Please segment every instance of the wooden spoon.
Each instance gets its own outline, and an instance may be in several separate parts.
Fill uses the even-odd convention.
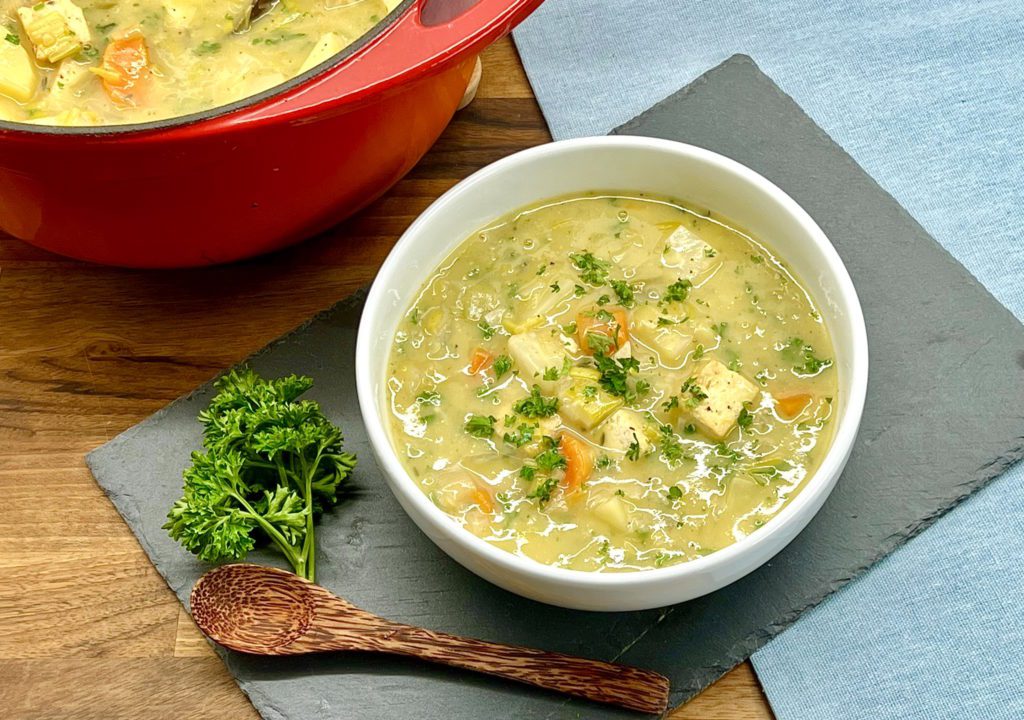
[[[581,697],[650,713],[661,713],[666,709],[669,687],[667,678],[651,671],[556,653],[465,638],[392,622],[358,608],[329,591],[290,572],[251,564],[230,564],[209,571],[200,578],[190,595],[191,612],[199,628],[212,640],[232,650],[256,655],[291,655],[342,650],[382,652],[408,656],[506,678]]]

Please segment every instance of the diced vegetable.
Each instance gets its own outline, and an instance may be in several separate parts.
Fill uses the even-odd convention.
[[[625,505],[620,498],[616,496],[612,496],[611,498],[595,506],[592,511],[594,516],[611,526],[614,529],[621,532],[625,532],[628,528],[628,515]]]
[[[693,344],[692,337],[683,329],[689,327],[682,317],[662,312],[659,308],[653,305],[642,305],[632,312],[631,335],[658,353],[660,361],[668,367],[674,367],[680,365]]]
[[[489,491],[483,489],[478,486],[474,486],[470,492],[470,496],[472,500],[479,508],[482,512],[489,514],[493,512],[494,508],[493,501]]]
[[[151,77],[149,54],[144,37],[136,31],[125,36],[111,41],[104,51],[101,67],[95,71],[102,79],[104,88],[113,101],[121,105],[132,106],[138,105]]]
[[[542,329],[511,336],[508,341],[508,350],[518,369],[520,376],[529,384],[537,383],[545,392],[552,392],[557,385],[556,381],[543,379],[548,368],[562,368],[566,357],[565,346],[549,329]]]
[[[582,351],[591,355],[597,352],[603,352],[610,355],[627,344],[629,340],[628,327],[628,317],[625,310],[621,309],[608,310],[599,309],[580,313],[576,317],[578,343]]]
[[[200,0],[162,0],[163,8],[167,18],[167,25],[175,29],[183,29],[188,27],[192,22],[196,14]]]
[[[558,304],[572,297],[574,284],[572,278],[564,275],[555,277],[545,274],[536,277],[518,289],[517,297],[512,304],[511,311],[502,318],[502,325],[511,333],[516,334],[528,331],[545,323],[547,314],[553,311]]]
[[[781,418],[788,419],[792,419],[799,415],[808,405],[812,399],[811,394],[802,393],[776,399],[775,409]]]
[[[81,8],[69,0],[46,0],[29,6],[18,8],[17,14],[26,33],[34,46],[36,59],[54,63],[75,54],[91,41],[91,37],[88,25]]]
[[[636,412],[627,408],[621,408],[611,415],[600,427],[600,444],[611,450],[626,453],[635,445],[638,455],[645,455],[651,450],[652,444],[646,432],[647,423],[643,416]]]
[[[688,396],[697,400],[692,410],[693,417],[708,434],[719,439],[725,437],[735,425],[744,404],[755,399],[759,392],[758,387],[738,373],[732,371],[716,360],[711,360],[704,365],[697,374],[684,388]]]
[[[36,72],[28,51],[21,45],[5,41],[0,37],[0,93],[20,102],[25,102],[32,96],[36,89],[38,82]]]
[[[692,280],[711,265],[716,254],[713,248],[702,240],[693,232],[681,224],[666,239],[661,263],[666,267],[677,269],[684,279]]]
[[[590,450],[584,442],[568,433],[563,433],[559,442],[559,451],[566,461],[566,467],[563,481],[567,493],[575,492],[588,480],[593,470],[593,458]]]
[[[320,64],[339,52],[350,43],[337,34],[329,31],[321,36],[302,64],[298,72],[302,73]]]
[[[494,355],[485,349],[477,347],[473,352],[468,369],[471,375],[475,375],[488,368],[494,363]]]
[[[595,427],[624,404],[624,399],[611,394],[599,385],[600,373],[589,369],[575,368],[570,372],[571,383],[562,396],[559,410],[564,420],[578,429],[589,430]],[[585,377],[584,370],[590,370]],[[599,377],[593,378],[594,372]]]

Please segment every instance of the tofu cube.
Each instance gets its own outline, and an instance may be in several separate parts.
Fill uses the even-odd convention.
[[[634,442],[638,444],[640,454],[644,455],[651,450],[652,444],[646,433],[646,427],[647,423],[643,416],[632,410],[623,407],[614,413],[599,427],[599,444],[611,450],[623,453],[627,452]]]
[[[622,532],[628,531],[628,513],[625,505],[619,497],[614,496],[609,499],[595,505],[591,512],[598,519],[606,523],[615,530]]]
[[[759,388],[741,375],[728,369],[724,364],[712,359],[702,367],[695,377],[695,383],[706,396],[692,411],[693,418],[703,430],[717,439],[722,439],[732,430],[745,403],[753,401],[759,395]]]

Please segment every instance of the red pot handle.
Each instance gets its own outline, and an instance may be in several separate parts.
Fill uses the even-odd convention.
[[[348,102],[429,73],[437,67],[457,61],[465,56],[479,53],[487,46],[506,34],[532,12],[544,0],[479,0],[446,23],[431,25],[423,23],[422,11],[431,0],[418,0],[365,46],[335,67],[331,68],[295,92],[288,93],[265,109],[277,114],[297,106],[306,107],[324,102],[344,100]]]

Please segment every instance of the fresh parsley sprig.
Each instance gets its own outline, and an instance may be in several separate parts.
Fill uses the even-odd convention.
[[[315,580],[315,522],[324,511],[338,504],[341,487],[356,465],[355,456],[342,450],[343,432],[326,418],[317,402],[297,399],[313,386],[311,378],[293,375],[266,381],[248,368],[228,373],[216,382],[217,394],[198,418],[203,426],[204,452],[193,452],[191,466],[184,471],[184,495],[171,507],[164,529],[182,545],[207,563],[241,559],[265,537],[284,555],[299,576]]]

